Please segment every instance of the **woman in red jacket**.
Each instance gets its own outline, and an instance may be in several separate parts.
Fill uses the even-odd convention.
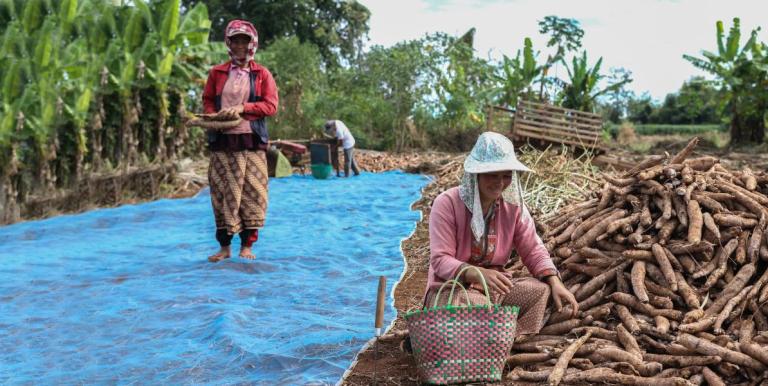
[[[225,41],[231,60],[215,66],[210,70],[203,94],[204,113],[214,113],[223,118],[230,119],[243,118],[238,126],[224,130],[208,132],[208,143],[210,152],[209,181],[216,226],[216,238],[222,248],[207,259],[213,263],[230,257],[230,245],[234,234],[239,233],[241,241],[240,257],[253,259],[252,245],[258,238],[258,230],[264,225],[268,199],[268,175],[265,151],[269,140],[265,117],[275,115],[278,104],[278,95],[274,79],[268,70],[254,61],[253,56],[258,44],[258,34],[254,26],[247,21],[233,20],[226,26]]]

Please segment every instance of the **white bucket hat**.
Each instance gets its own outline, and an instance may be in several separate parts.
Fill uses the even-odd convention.
[[[464,162],[464,173],[459,188],[460,197],[467,208],[472,214],[471,227],[473,235],[477,241],[483,237],[485,230],[485,218],[482,209],[477,180],[478,174],[502,171],[513,171],[513,179],[509,186],[502,194],[504,201],[521,207],[523,211],[527,210],[524,204],[523,193],[519,177],[517,172],[532,172],[529,168],[522,164],[516,157],[513,143],[504,135],[493,132],[484,132],[478,138],[472,150]]]
[[[501,134],[493,132],[484,132],[478,138],[472,150],[464,162],[464,172],[475,174],[502,171],[520,171],[529,172],[532,171],[516,159],[513,143],[505,136]]]

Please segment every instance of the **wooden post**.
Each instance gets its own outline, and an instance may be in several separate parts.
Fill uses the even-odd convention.
[[[385,305],[386,293],[386,276],[380,276],[378,284],[377,297],[376,310],[375,321],[376,337],[380,336],[383,325],[384,309]]]

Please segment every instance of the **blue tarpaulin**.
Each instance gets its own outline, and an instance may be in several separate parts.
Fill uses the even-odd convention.
[[[409,209],[428,180],[422,176],[398,172],[364,173],[359,177],[316,180],[307,175],[271,180],[267,223],[255,247],[256,261],[235,258],[213,264],[205,258],[217,249],[210,200],[207,190],[190,199],[165,200],[20,223],[0,228],[0,384],[74,384],[87,383],[188,384],[193,383],[320,384],[337,382],[359,349],[373,334],[375,299],[378,275],[387,276],[390,290],[405,266],[399,243],[412,232],[421,213]],[[390,298],[386,314],[387,323],[395,317]],[[235,236],[232,250],[236,255],[240,240]]]

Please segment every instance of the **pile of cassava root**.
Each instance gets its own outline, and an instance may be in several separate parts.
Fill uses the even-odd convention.
[[[561,272],[563,281],[579,302],[578,316],[572,319],[570,306],[552,314],[538,335],[518,339],[507,362],[510,370],[505,379],[515,381],[579,384],[616,383],[639,385],[758,385],[768,381],[768,248],[768,174],[744,170],[738,173],[727,170],[713,157],[688,158],[699,139],[695,138],[676,155],[651,157],[623,175],[604,177],[606,183],[593,199],[565,207],[547,225],[543,239]]]

